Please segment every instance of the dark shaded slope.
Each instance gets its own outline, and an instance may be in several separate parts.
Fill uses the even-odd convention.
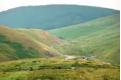
[[[95,7],[85,6],[69,5],[47,5],[45,6],[36,6],[20,7],[16,8],[5,11],[0,13],[0,25],[3,25],[8,26],[12,28],[17,28],[21,26],[24,28],[36,28],[43,29],[45,30],[58,28],[72,25],[82,23],[98,18],[114,14],[119,13],[119,11],[110,9]]]

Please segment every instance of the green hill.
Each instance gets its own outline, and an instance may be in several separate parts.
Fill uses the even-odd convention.
[[[29,58],[33,58],[48,57],[54,57],[58,56],[55,51],[56,50],[54,50],[46,45],[40,42],[38,42],[33,39],[32,39],[29,37],[16,31],[3,26],[0,26],[0,61],[13,60],[18,59]]]
[[[43,6],[27,6],[14,8],[6,11],[0,12],[0,25],[9,26],[7,27],[14,28],[27,28],[40,29],[47,30],[52,29],[59,28],[67,26],[69,26],[82,23],[96,19],[101,17],[108,16],[114,14],[120,13],[120,11],[111,9],[96,7],[87,6],[71,5],[45,5]]]
[[[120,62],[120,30],[120,15],[118,14],[114,15],[101,18],[85,23],[72,26],[58,29],[51,30],[49,31],[50,33],[55,35],[60,38],[63,39],[68,40],[66,41],[70,42],[70,45],[64,46],[61,49],[59,48],[60,51],[62,51],[62,53],[74,55],[80,55],[93,56],[102,60],[116,64],[119,64]]]
[[[27,29],[19,28],[14,30],[16,30],[16,31],[21,33],[37,41],[38,42],[44,43],[45,44],[49,46],[50,47],[55,47],[63,44],[67,44],[66,43],[65,41],[58,38],[45,31],[38,29]]]

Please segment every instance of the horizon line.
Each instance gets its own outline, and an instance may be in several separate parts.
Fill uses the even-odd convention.
[[[80,6],[85,6],[94,7],[103,8],[115,10],[120,11],[120,9],[116,9],[107,7],[96,6],[90,5],[85,5],[73,4],[42,4],[40,5],[29,5],[19,6],[11,8],[5,9],[6,10],[1,10],[0,13],[6,11],[17,8],[24,7],[32,7],[36,6],[34,7],[39,6],[37,7],[42,6],[57,5],[65,5],[69,6],[67,5]]]

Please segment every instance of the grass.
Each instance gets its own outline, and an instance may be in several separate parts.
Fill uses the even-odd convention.
[[[57,47],[56,49],[60,52],[64,54],[74,55],[78,55],[83,56],[81,55],[88,56],[95,56],[95,57],[104,61],[109,62],[115,64],[119,64],[120,62],[120,55],[119,57],[120,49],[120,21],[119,19],[120,15],[118,14],[114,14],[116,15],[113,15],[101,18],[91,21],[81,24],[76,25],[63,28],[51,30],[49,30],[50,33],[60,38],[65,40],[70,43],[68,45],[64,45],[61,47]]]
[[[47,57],[51,57],[51,56],[55,57],[59,56],[53,48],[49,47],[45,44],[40,42],[38,42],[33,39],[32,39],[29,37],[16,31],[3,26],[0,26],[0,61],[14,60],[17,59],[30,58],[34,58]]]
[[[49,33],[45,31],[38,29],[26,29],[22,28],[18,28],[14,30],[16,30],[16,31],[21,33],[27,36],[28,36],[33,39],[37,41],[38,42],[40,42],[49,46],[50,47],[54,47],[58,45],[65,44],[67,43],[65,41],[58,38],[53,35],[52,35]]]
[[[42,58],[40,59],[27,59],[14,61],[4,62],[0,63],[0,80],[33,80],[76,80],[95,80],[119,80],[120,76],[120,73],[119,66],[115,65],[107,64],[101,63],[103,62],[95,61],[81,60],[67,60],[51,58]],[[59,65],[62,68],[58,68]],[[75,69],[72,69],[72,67],[75,67]],[[20,68],[21,66],[21,70]],[[85,65],[87,66],[84,66]]]
[[[93,33],[95,33],[103,30],[108,28],[109,29],[110,29],[113,27],[109,28],[110,27],[108,26],[113,26],[114,30],[115,28],[119,28],[119,26],[117,27],[114,26],[119,24],[119,17],[120,15],[119,14],[115,14],[115,15],[108,16],[96,19],[82,24],[75,25],[62,28],[55,29],[49,30],[50,33],[56,35],[58,37],[62,37],[64,39],[68,39],[66,40],[71,39],[75,39],[75,38],[87,36]]]
[[[66,69],[59,70],[55,69],[57,70],[48,69],[36,71],[28,71],[14,72],[3,74],[0,76],[0,80],[24,80],[22,79],[27,80],[76,80],[74,79],[79,80],[120,80],[119,71],[116,69],[99,69],[95,70],[92,68],[78,68],[80,69],[72,70],[64,70]]]

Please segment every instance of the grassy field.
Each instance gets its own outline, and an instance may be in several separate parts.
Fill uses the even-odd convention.
[[[0,64],[0,80],[119,80],[120,76],[120,72],[119,67],[118,65],[105,64],[101,62],[97,61],[92,61],[80,59],[81,60],[66,60],[62,59],[48,58],[42,58],[40,59],[28,59],[22,60],[12,61],[1,63]]]
[[[69,42],[69,44],[68,45],[64,45],[61,47],[56,48],[62,53],[66,54],[75,55],[93,56],[99,59],[104,61],[113,63],[114,64],[119,64],[120,62],[120,30],[120,19],[119,21],[120,15],[118,14],[110,16],[109,16],[102,18],[87,22],[88,23],[80,24],[63,28],[51,30],[49,30],[50,33],[60,38]]]

